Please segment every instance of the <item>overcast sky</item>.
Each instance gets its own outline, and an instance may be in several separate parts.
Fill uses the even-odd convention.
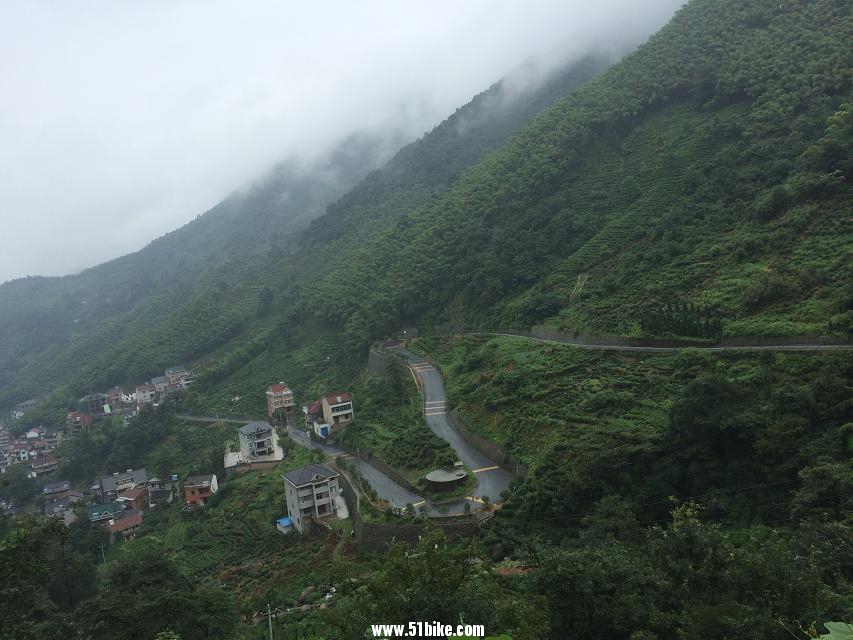
[[[138,249],[153,239],[191,220],[236,188],[259,176],[276,161],[293,154],[317,156],[353,130],[399,127],[414,137],[429,129],[507,72],[530,62],[546,70],[595,48],[623,49],[642,42],[669,19],[682,0],[475,0],[295,2],[250,0],[30,1],[0,3],[0,282],[23,275],[64,275]]]

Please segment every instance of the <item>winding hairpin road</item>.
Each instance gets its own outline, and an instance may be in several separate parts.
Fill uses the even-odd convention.
[[[503,491],[511,486],[514,476],[463,439],[453,426],[447,415],[447,399],[442,377],[436,368],[423,358],[406,350],[398,344],[391,344],[385,348],[400,357],[419,381],[423,392],[425,421],[433,433],[447,442],[466,466],[473,470],[477,483],[472,495],[447,502],[434,503],[402,487],[384,473],[360,457],[349,453],[337,445],[313,441],[307,432],[288,425],[288,434],[296,443],[309,448],[318,449],[333,457],[342,456],[359,471],[379,496],[396,508],[402,509],[411,504],[418,508],[427,504],[430,515],[463,513],[467,502],[473,512],[483,507],[482,496],[488,496],[491,502],[498,502]],[[456,335],[519,338],[538,342],[564,344],[586,349],[662,353],[683,351],[686,347],[712,351],[774,351],[813,352],[847,350],[853,349],[853,345],[841,344],[761,345],[680,347],[668,347],[591,344],[569,338],[547,338],[508,332],[469,332]],[[245,422],[243,418],[183,415],[184,419],[203,422]]]

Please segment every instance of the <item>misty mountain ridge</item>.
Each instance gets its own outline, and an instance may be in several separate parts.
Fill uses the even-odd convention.
[[[328,211],[326,220],[335,219],[335,211],[345,210],[350,199],[401,188],[411,197],[411,185],[418,184],[419,195],[410,202],[413,208],[427,195],[445,190],[461,170],[501,144],[530,117],[607,67],[613,61],[603,56],[588,57],[528,84],[497,82],[424,136],[403,148],[399,132],[354,134],[324,158],[306,164],[298,159],[284,161],[259,180],[239,190],[196,219],[154,241],[141,250],[68,277],[26,277],[0,285],[0,384],[11,400],[20,392],[7,385],[23,370],[51,368],[50,385],[62,384],[60,371],[71,372],[98,345],[118,345],[123,340],[133,342],[159,328],[169,317],[182,318],[182,309],[191,314],[195,304],[220,290],[229,292],[221,303],[245,301],[245,310],[224,323],[230,333],[252,316],[265,271],[300,244],[309,247],[329,233],[336,234],[352,228],[354,218],[311,227],[309,222]],[[37,374],[28,387],[36,394],[45,375]],[[359,221],[360,232],[373,228]]]
[[[68,489],[114,484],[116,470],[146,470],[149,497],[171,477],[173,502],[125,512],[129,541],[112,539],[124,519],[113,510],[108,533],[82,515],[72,526],[22,514],[0,517],[0,565],[7,575],[4,622],[16,639],[96,636],[108,627],[118,639],[244,640],[265,636],[323,639],[363,637],[371,625],[426,620],[483,624],[487,640],[813,638],[845,635],[853,612],[853,422],[851,205],[853,169],[853,5],[849,1],[691,0],[649,41],[617,62],[595,56],[580,59],[524,92],[514,80],[498,82],[396,153],[383,136],[353,136],[318,164],[291,161],[135,254],[67,278],[18,281],[0,287],[0,408],[33,396],[42,400],[2,434],[15,460],[0,483],[0,499],[34,511]],[[179,363],[186,365],[181,387],[163,384],[159,401],[121,400],[122,416],[79,397],[123,385],[122,393]],[[32,435],[44,442],[75,406],[93,418],[46,456],[27,452]],[[246,430],[271,439],[277,460],[247,452]],[[114,497],[144,507],[144,486],[118,493]],[[304,505],[299,483],[309,475],[318,483]]]

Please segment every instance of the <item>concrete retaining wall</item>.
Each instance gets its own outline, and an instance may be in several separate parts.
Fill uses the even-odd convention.
[[[393,541],[402,541],[410,543],[416,543],[427,525],[421,524],[376,523],[366,522],[358,510],[358,495],[345,475],[341,473],[339,480],[339,485],[353,521],[353,530],[356,541],[363,549],[369,552],[385,552]],[[448,537],[466,538],[474,535],[477,529],[477,522],[473,520],[462,522],[441,522],[432,524],[443,530]]]
[[[450,409],[447,414],[452,424],[456,430],[464,440],[505,469],[510,472],[523,477],[527,475],[528,467],[523,463],[517,457],[507,453],[499,446],[495,443],[473,432],[465,426],[458,414],[457,409]]]
[[[374,456],[369,452],[361,452],[361,456],[357,451],[342,443],[336,441],[335,444],[340,447],[349,454],[359,457],[386,475],[397,484],[412,493],[418,494],[422,491],[413,485],[401,474],[385,463],[380,459]]]
[[[226,475],[236,475],[252,471],[267,471],[273,468],[282,461],[271,461],[269,462],[264,462],[242,463],[230,468],[230,474],[228,469],[226,469]]]
[[[388,524],[363,522],[360,531],[356,531],[356,539],[365,550],[371,552],[385,552],[393,542],[398,541],[416,544],[423,533],[427,525]],[[458,539],[471,538],[476,533],[477,527],[476,521],[461,523],[439,523],[433,525],[443,530],[449,539]]]
[[[367,368],[369,373],[375,375],[380,375],[385,372],[386,359],[386,355],[378,350],[373,348],[369,350],[368,359],[368,363]]]

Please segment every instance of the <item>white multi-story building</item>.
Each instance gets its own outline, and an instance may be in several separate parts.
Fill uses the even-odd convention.
[[[322,406],[324,422],[333,426],[348,424],[354,419],[354,413],[352,399],[350,394],[345,392],[338,392],[326,395],[322,399]]]
[[[337,515],[336,500],[340,492],[338,481],[339,474],[325,465],[309,464],[293,470],[284,475],[285,494],[288,511],[294,525],[300,533],[304,531],[310,519],[320,518]]]
[[[275,452],[275,448],[273,436],[273,429],[268,423],[259,421],[253,421],[239,428],[238,433],[243,460],[250,462],[255,459],[273,455]]]

